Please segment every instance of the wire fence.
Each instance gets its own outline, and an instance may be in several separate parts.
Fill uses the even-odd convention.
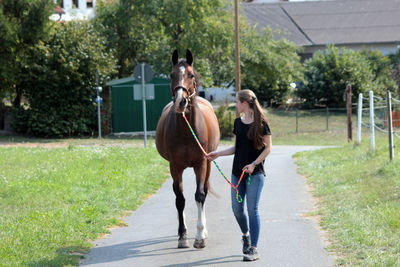
[[[394,143],[393,136],[400,138],[400,101],[392,97],[390,92],[388,91],[385,98],[374,96],[373,91],[370,91],[368,98],[363,97],[363,95],[359,94],[358,104],[357,135],[357,143],[361,143],[361,136],[362,126],[367,126],[370,130],[371,150],[375,150],[375,130],[387,134],[388,137],[390,161],[394,159]]]
[[[374,128],[378,131],[388,134],[389,133],[388,108],[388,104],[387,98],[382,98],[377,96],[373,96],[373,109],[371,112],[371,107],[370,98],[365,97],[361,96],[362,100],[362,110],[361,125],[371,129],[371,121],[370,117],[372,111],[373,117]],[[392,97],[391,100],[392,115],[393,135],[400,139],[400,100],[396,99]]]
[[[308,133],[329,131],[330,132],[341,132],[346,131],[347,124],[346,109],[344,108],[324,108],[303,110],[299,109],[288,110],[268,109],[268,117],[273,125],[274,130],[274,134],[299,133]],[[354,113],[354,121],[357,117]]]

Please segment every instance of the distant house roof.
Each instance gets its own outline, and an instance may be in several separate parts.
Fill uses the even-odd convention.
[[[337,0],[335,1],[318,1],[296,2],[274,3],[251,3],[243,4],[245,14],[251,23],[257,25],[258,28],[263,28],[269,26],[273,29],[283,29],[288,33],[285,37],[300,46],[335,44],[391,43],[400,43],[400,0]]]

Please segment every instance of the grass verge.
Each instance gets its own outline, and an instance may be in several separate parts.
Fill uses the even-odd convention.
[[[350,144],[341,147],[300,153],[296,155],[300,173],[307,176],[314,189],[313,193],[320,201],[320,212],[322,216],[322,226],[328,230],[332,244],[330,248],[338,257],[337,264],[347,266],[400,266],[400,152],[396,150],[394,162],[389,162],[388,142],[386,137],[376,138],[376,151],[370,151],[370,144],[368,139],[358,147]],[[396,144],[400,147],[400,139],[395,139]]]
[[[107,228],[122,223],[119,219],[129,211],[136,209],[148,195],[154,193],[169,176],[167,162],[160,157],[154,148],[92,147],[75,147],[71,145],[65,148],[0,148],[0,266],[60,266],[77,265],[83,253],[87,252],[91,246],[91,241],[108,232]]]

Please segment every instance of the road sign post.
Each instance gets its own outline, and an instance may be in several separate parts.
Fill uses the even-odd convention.
[[[97,69],[96,71],[96,81],[97,85],[96,89],[97,95],[97,104],[98,122],[98,138],[101,138],[101,116],[100,107],[101,101],[100,94],[102,90],[102,87],[99,86],[99,73]]]
[[[135,80],[139,82],[140,81],[142,85],[142,96],[143,116],[143,122],[144,142],[144,146],[146,149],[147,143],[147,131],[146,104],[146,82],[150,82],[151,81],[153,77],[153,73],[151,68],[148,64],[142,63],[137,65],[134,69],[134,74]]]
[[[142,95],[143,113],[143,120],[144,138],[144,146],[146,149],[147,139],[147,126],[146,119],[147,121],[146,114],[146,99],[145,80],[145,76],[146,75],[142,75]],[[144,63],[142,63],[141,66],[141,70],[142,74],[144,74]]]

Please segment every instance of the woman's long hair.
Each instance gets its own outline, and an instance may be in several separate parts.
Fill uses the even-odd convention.
[[[255,148],[259,150],[263,148],[267,144],[264,144],[263,139],[263,129],[267,121],[262,108],[259,103],[254,92],[250,90],[246,89],[247,90],[242,90],[237,93],[238,98],[241,103],[246,102],[248,103],[250,108],[253,110],[254,122],[252,123],[248,132],[248,138],[253,141]]]

